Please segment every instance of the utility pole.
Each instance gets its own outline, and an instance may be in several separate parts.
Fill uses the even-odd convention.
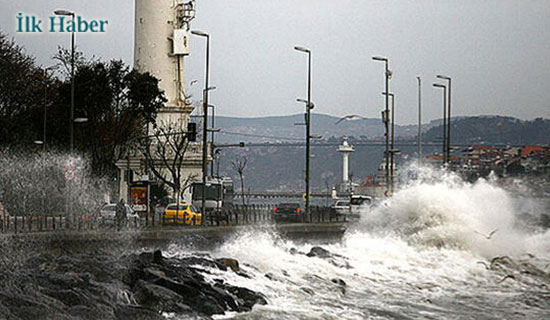
[[[203,91],[203,130],[202,137],[203,141],[202,146],[202,187],[201,212],[204,216],[206,213],[206,189],[207,165],[207,158],[208,154],[207,150],[208,146],[207,131],[208,121],[207,123],[208,113],[208,91],[210,90],[209,85],[209,50],[210,38],[209,34],[201,31],[194,30],[190,32],[194,35],[199,36],[206,38],[206,54],[205,63],[206,67],[205,74],[205,87]]]
[[[383,120],[385,124],[385,141],[386,145],[385,152],[385,166],[386,184],[386,188],[390,187],[389,156],[389,151],[390,153],[389,146],[389,95],[386,93],[389,93],[389,80],[391,76],[391,72],[389,69],[389,62],[387,58],[383,57],[375,57],[377,56],[371,58],[376,61],[380,61],[385,63],[385,93],[386,91],[385,100],[385,115],[383,116]]]
[[[394,185],[394,155],[396,151],[394,148],[394,131],[395,119],[394,114],[395,116],[395,97],[394,93],[387,93],[383,92],[382,94],[385,95],[389,95],[391,98],[391,137],[389,155],[390,153],[390,189],[393,193]]]
[[[443,120],[444,124],[443,135],[443,166],[445,166],[447,158],[446,155],[447,150],[446,145],[446,113],[447,109],[446,104],[447,100],[446,99],[446,95],[447,88],[446,86],[442,84],[434,83],[433,86],[435,87],[442,88],[443,90]]]
[[[447,117],[446,130],[447,128],[446,136],[447,140],[446,143],[447,153],[447,157],[446,162],[449,163],[450,161],[450,155],[451,147],[450,149],[451,137],[451,77],[446,76],[442,75],[437,75],[436,77],[440,79],[447,80],[448,82],[447,110]]]
[[[215,106],[211,105],[208,106],[212,108],[211,127],[211,148],[215,149],[214,148],[214,139],[215,129],[214,131],[215,125]],[[210,165],[210,176],[212,177],[216,176],[214,174],[214,162],[215,158],[214,156]]]
[[[305,175],[306,189],[305,191],[306,195],[305,203],[306,202],[305,208],[306,214],[308,214],[310,218],[310,221],[312,221],[312,216],[310,212],[310,142],[311,134],[310,136],[311,116],[311,110],[313,106],[311,102],[311,51],[305,47],[295,46],[294,49],[308,54],[308,66],[307,89],[306,120],[306,171]]]
[[[417,75],[418,85],[418,130],[417,137],[418,153],[418,157],[420,163],[422,160],[422,132],[421,111],[421,77]]]
[[[75,93],[75,81],[74,77],[75,69],[75,31],[74,33],[75,25],[75,13],[67,10],[57,10],[53,12],[56,15],[65,16],[69,16],[72,18],[73,28],[71,35],[71,98],[70,119],[70,123],[69,127],[70,133],[70,158],[72,162],[73,149],[74,147],[74,115]],[[73,183],[69,183],[68,187],[69,197],[69,204],[68,206],[69,216],[72,217],[73,223],[76,223],[76,216],[73,216],[72,186],[70,185]]]

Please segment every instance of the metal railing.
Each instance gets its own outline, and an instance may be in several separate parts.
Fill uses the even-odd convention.
[[[152,213],[148,215],[121,220],[111,219],[97,216],[83,215],[74,219],[60,215],[52,216],[24,215],[24,216],[0,215],[0,233],[47,232],[66,230],[123,230],[171,227],[190,227],[231,226],[276,223],[320,223],[345,222],[349,219],[344,215],[339,215],[331,208],[327,207],[311,206],[310,213],[298,214],[289,219],[277,219],[274,213],[274,205],[256,204],[247,206],[237,205],[230,209],[208,212],[201,216],[201,221],[197,221],[193,218],[182,213],[167,219],[162,212]]]

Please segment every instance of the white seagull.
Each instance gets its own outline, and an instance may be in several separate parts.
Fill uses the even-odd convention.
[[[487,235],[483,234],[477,231],[474,231],[474,232],[483,236],[487,239],[490,240],[494,234],[499,230],[497,229],[496,229],[492,231]]]
[[[362,119],[366,119],[365,117],[358,115],[353,114],[351,115],[347,115],[339,119],[335,124],[338,124],[343,121],[348,120]]]

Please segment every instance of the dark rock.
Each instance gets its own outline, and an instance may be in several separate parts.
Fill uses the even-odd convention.
[[[166,320],[163,316],[157,312],[143,307],[138,306],[124,305],[119,305],[115,310],[116,319],[124,320],[128,319],[137,320]]]
[[[214,300],[210,298],[205,298],[202,302],[202,303],[198,305],[198,311],[201,313],[209,315],[217,314],[221,314],[224,313],[224,308],[221,306]]]
[[[89,285],[89,281],[88,277],[81,277],[75,273],[64,273],[46,272],[41,274],[37,275],[36,279],[38,284],[44,286],[59,289],[59,290],[67,288],[85,288]]]
[[[264,276],[270,280],[275,281],[280,281],[274,274],[270,273],[266,273]]]
[[[212,268],[216,268],[221,269],[225,271],[226,267],[212,260],[206,259],[201,257],[197,257],[193,256],[194,257],[187,257],[180,259],[187,265],[198,265],[207,267]]]
[[[103,308],[104,306],[89,307],[81,305],[77,305],[70,308],[68,313],[73,317],[79,319],[93,319],[112,320],[116,319],[113,309],[107,308]]]
[[[72,289],[54,290],[47,290],[46,293],[47,295],[56,299],[63,302],[65,305],[69,306],[86,305],[90,300],[88,296],[80,290],[70,288]]]
[[[335,266],[342,268],[351,269],[351,265],[347,262],[345,257],[341,255],[335,254],[334,254],[323,248],[322,247],[314,246],[310,251],[310,252],[306,254],[306,256],[311,257],[318,257],[323,259],[327,259],[329,262]]]
[[[240,270],[239,264],[238,260],[234,259],[226,258],[220,258],[222,259],[217,259],[216,262],[217,262],[224,265],[228,267],[233,271],[235,272],[239,272]]]
[[[162,252],[160,250],[156,250],[153,254],[153,262],[157,264],[161,264],[163,263],[163,259]]]
[[[332,282],[338,285],[341,292],[341,293],[345,295],[346,293],[346,284],[344,280],[340,279],[331,279],[331,283]]]
[[[175,292],[185,298],[191,300],[195,300],[201,293],[200,289],[200,285],[189,285],[184,283],[180,283],[169,278],[165,277],[159,277],[151,282],[155,284],[169,289]]]
[[[143,275],[146,280],[152,280],[161,277],[166,277],[166,273],[163,271],[159,269],[152,267],[148,268],[144,268],[143,271]]]
[[[5,307],[0,300],[0,319],[11,319],[18,320],[18,318],[13,315],[10,311],[9,308]]]
[[[241,306],[234,311],[250,311],[255,304],[266,305],[267,301],[264,296],[256,292],[246,288],[237,287],[228,285],[224,285],[223,288],[238,298],[238,305]]]
[[[345,287],[346,285],[345,281],[341,279],[338,279],[334,278],[336,279],[331,279],[332,282],[341,286]]]
[[[170,289],[140,280],[136,283],[135,296],[136,302],[145,307],[160,312],[188,313],[192,312],[191,308],[185,304],[183,297]]]
[[[312,289],[305,287],[300,287],[300,291],[301,290],[311,295],[314,295],[314,291]]]
[[[352,269],[352,267],[347,261],[340,259],[341,260],[331,259],[330,262],[331,264],[340,268],[351,269]]]
[[[242,271],[238,271],[240,272],[236,272],[236,274],[242,277],[249,279],[251,279],[251,276],[246,273]]]
[[[0,300],[5,308],[7,308],[12,315],[14,319],[35,319],[38,315],[42,319],[70,319],[70,317],[61,309],[54,305],[51,305],[30,294],[26,294],[18,290],[14,290],[10,292],[4,291],[0,291]],[[40,314],[36,314],[38,310]]]
[[[230,269],[242,276],[247,276],[241,271],[237,260],[226,258],[215,261],[204,256],[188,257],[182,259],[163,257],[161,251],[120,256],[108,255],[78,255],[55,257],[35,257],[14,271],[0,270],[0,320],[4,315],[10,319],[127,319],[163,319],[161,312],[172,312],[181,317],[209,316],[230,311],[242,312],[250,310],[255,304],[267,304],[265,297],[249,289],[227,285],[222,279],[214,279],[213,284],[205,279],[202,273],[207,272],[196,265],[226,270]]]
[[[327,258],[331,257],[331,253],[327,250],[321,247],[315,246],[310,250],[310,252],[306,254],[309,257],[314,257]]]
[[[201,283],[197,282],[192,279],[187,279],[186,283],[181,283],[165,277],[161,277],[153,281],[154,284],[170,289],[182,297],[184,302],[189,305],[192,309],[208,315],[219,314],[224,313],[227,307],[226,306],[234,308],[236,305],[231,296],[220,290],[214,288],[209,284],[205,282]]]
[[[34,256],[28,259],[25,263],[25,267],[28,268],[39,268],[40,265],[45,264],[55,259],[52,256],[48,254],[43,254],[45,255]]]
[[[224,309],[229,309],[235,311],[240,311],[238,303],[234,300],[236,299],[225,290],[226,286],[216,286],[218,287],[205,288],[204,292],[205,296],[213,298],[214,301]],[[224,288],[222,289],[219,288]]]

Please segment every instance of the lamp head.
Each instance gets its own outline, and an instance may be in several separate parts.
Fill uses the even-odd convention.
[[[372,57],[373,60],[379,61],[388,62],[388,59],[384,57],[376,56]]]
[[[191,34],[198,36],[207,37],[209,37],[209,34],[206,33],[198,30],[193,30],[192,29]]]
[[[304,47],[299,46],[295,46],[294,48],[295,50],[307,53],[310,53],[310,50]]]
[[[54,13],[55,15],[70,16],[74,16],[74,12],[73,12],[66,10],[55,10]]]

